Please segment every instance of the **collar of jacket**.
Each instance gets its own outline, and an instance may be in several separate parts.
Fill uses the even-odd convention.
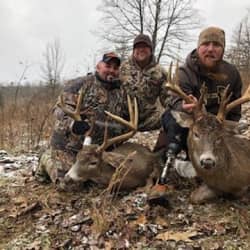
[[[155,57],[153,54],[151,57],[149,64],[147,65],[142,69],[138,64],[132,54],[130,58],[129,59],[129,60],[137,69],[142,70],[146,70],[153,67],[157,64],[156,61]]]
[[[115,79],[114,81],[108,81],[104,80],[99,76],[98,72],[95,72],[95,75],[97,79],[105,89],[109,90],[118,89],[120,88],[121,83],[119,79]]]

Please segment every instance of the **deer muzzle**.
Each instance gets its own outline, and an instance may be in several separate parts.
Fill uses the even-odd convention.
[[[73,183],[73,179],[71,178],[69,174],[66,174],[63,181],[64,181],[65,184],[72,184]]]
[[[205,158],[207,159],[201,159],[200,163],[202,168],[206,169],[210,169],[215,167],[215,162],[214,160],[210,158]]]
[[[200,158],[200,162],[201,168],[209,170],[210,169],[214,168],[216,165],[215,157],[214,157],[213,153],[209,151],[210,152],[208,152],[201,154]]]

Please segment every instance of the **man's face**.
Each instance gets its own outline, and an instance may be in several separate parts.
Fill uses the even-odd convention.
[[[198,55],[201,63],[208,69],[213,69],[222,58],[223,56],[224,50],[222,46],[219,43],[215,42],[208,42],[200,45],[200,46],[198,49]]]
[[[133,50],[133,55],[135,59],[138,63],[144,63],[149,62],[152,54],[151,49],[147,44],[143,43],[140,43],[136,44]]]
[[[116,60],[111,60],[108,62],[102,62],[102,61],[97,64],[97,68],[96,68],[99,75],[101,79],[107,81],[111,81],[117,78],[118,78],[119,74],[119,66],[117,64]]]

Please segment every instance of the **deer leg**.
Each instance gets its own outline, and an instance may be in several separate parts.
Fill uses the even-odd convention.
[[[52,150],[46,150],[42,155],[39,160],[39,164],[34,174],[36,179],[41,182],[50,182],[50,181],[55,184],[59,183],[57,182],[61,180],[62,180],[69,167],[72,163],[74,158],[70,155],[63,152],[56,151],[56,149],[53,153]]]
[[[47,161],[46,155],[47,151],[40,157],[38,165],[33,171],[33,175],[37,181],[41,182],[42,183],[50,183],[51,181],[51,180],[47,172],[46,173],[46,168],[45,168]]]
[[[217,192],[216,192],[210,188],[205,184],[202,184],[202,185],[192,192],[190,197],[191,203],[196,204],[200,204],[212,199],[216,197],[217,196]]]

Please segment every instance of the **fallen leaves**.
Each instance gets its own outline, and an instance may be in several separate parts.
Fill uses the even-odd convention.
[[[43,209],[42,208],[42,207],[40,203],[41,202],[36,201],[32,203],[28,205],[29,204],[25,204],[25,206],[22,205],[21,209],[17,208],[19,207],[14,207],[9,215],[9,217],[17,218],[17,217],[28,214],[30,211],[30,213],[36,211]]]
[[[190,238],[200,235],[200,233],[194,230],[191,229],[183,232],[176,232],[171,230],[163,233],[158,234],[156,237],[156,239],[159,239],[164,241],[173,240],[177,242],[181,241],[186,242],[190,242],[194,241]]]

